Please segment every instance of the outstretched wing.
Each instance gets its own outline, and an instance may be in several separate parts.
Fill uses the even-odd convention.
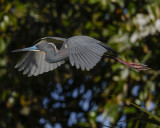
[[[88,71],[94,67],[100,60],[103,55],[103,54],[108,50],[101,45],[100,45],[99,41],[93,38],[86,36],[77,36],[69,38],[67,44],[68,42],[69,54],[69,59],[72,66],[74,66],[75,65],[77,69],[81,68],[83,71],[86,68]]]
[[[36,76],[45,72],[47,72],[57,68],[59,66],[65,62],[66,61],[62,61],[55,63],[48,63],[45,59],[45,54],[41,52],[30,52],[28,53],[24,56],[22,60],[21,60],[16,64],[15,68],[19,68],[19,71],[22,71],[23,69],[23,74],[28,74],[28,77],[33,76],[33,75]]]

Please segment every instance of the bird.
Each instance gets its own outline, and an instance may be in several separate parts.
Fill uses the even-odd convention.
[[[129,62],[122,60],[118,58],[118,54],[113,48],[106,44],[94,38],[88,36],[80,35],[79,36],[75,36],[68,38],[57,37],[53,37],[49,36],[50,37],[44,37],[36,41],[35,40],[35,45],[31,47],[20,49],[12,51],[13,52],[27,52],[21,60],[16,64],[15,68],[18,68],[19,71],[23,71],[23,74],[28,74],[28,77],[32,76],[36,76],[43,73],[54,70],[55,69],[65,63],[66,60],[68,59],[71,65],[76,67],[76,69],[86,70],[88,71],[94,67],[101,59],[103,55],[108,58],[116,60],[121,63],[127,65],[132,68],[138,70],[147,70],[151,69],[146,65],[135,62]],[[61,45],[61,48],[57,49],[59,44]]]

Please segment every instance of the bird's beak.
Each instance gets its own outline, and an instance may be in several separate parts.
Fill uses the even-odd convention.
[[[41,51],[35,46],[31,46],[33,47],[23,48],[25,49],[20,49],[12,51],[12,52],[16,52],[27,51]]]

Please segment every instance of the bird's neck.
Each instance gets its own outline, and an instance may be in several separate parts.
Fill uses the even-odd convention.
[[[51,63],[55,63],[63,60],[67,58],[68,56],[68,54],[62,54],[60,50],[60,53],[57,48],[56,54],[54,51],[54,53],[52,52],[47,52],[45,58],[47,62]]]

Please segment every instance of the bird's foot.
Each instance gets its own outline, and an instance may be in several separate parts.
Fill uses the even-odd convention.
[[[120,58],[114,57],[115,59],[119,61],[119,62],[129,66],[130,67],[137,70],[143,70],[143,71],[151,69],[147,66],[148,65],[138,63],[136,62],[128,62],[118,59]]]

